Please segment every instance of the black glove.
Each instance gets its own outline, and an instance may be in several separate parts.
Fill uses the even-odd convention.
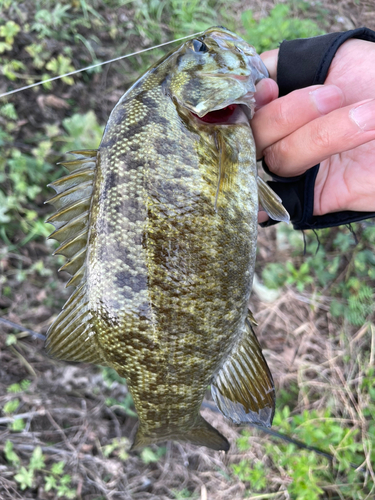
[[[356,38],[368,41],[375,42],[375,32],[367,28],[359,28],[345,32],[334,33],[307,39],[298,39],[290,41],[283,41],[279,50],[277,73],[277,81],[279,88],[279,96],[283,96],[297,89],[319,84],[323,84],[327,76],[330,65],[339,47],[347,40],[351,38]],[[280,177],[270,172],[267,166],[263,160],[263,168],[274,180],[267,183],[281,197],[283,204],[288,211],[295,229],[317,229],[351,223],[375,216],[375,212],[346,211],[331,213],[320,216],[313,216],[315,180],[319,170],[319,163],[300,176],[292,177]],[[260,225],[265,228],[278,222],[270,219]]]

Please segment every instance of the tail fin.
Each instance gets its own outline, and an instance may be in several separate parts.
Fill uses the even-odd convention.
[[[227,452],[230,446],[228,440],[218,431],[212,426],[199,414],[194,424],[186,430],[181,430],[176,425],[176,430],[168,429],[168,431],[161,432],[153,431],[147,433],[140,422],[131,450],[136,449],[163,441],[172,440],[187,442],[199,446],[205,446],[214,450],[223,450]]]

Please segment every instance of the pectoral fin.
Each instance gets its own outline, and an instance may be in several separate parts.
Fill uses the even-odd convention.
[[[217,149],[219,162],[218,167],[218,178],[215,199],[215,212],[220,204],[220,194],[231,185],[233,178],[233,173],[235,170],[236,156],[231,145],[221,130],[216,130],[214,136]]]
[[[221,369],[213,380],[211,386],[212,396],[220,411],[228,418],[237,424],[249,422],[269,427],[273,420],[275,405],[275,391],[271,373],[263,356],[260,346],[249,321],[246,321],[246,329],[241,340],[234,351],[226,361]]]
[[[257,178],[258,184],[258,189],[259,203],[269,216],[271,218],[274,220],[281,221],[289,223],[290,217],[288,213],[282,204],[282,200],[280,198],[268,185],[265,181],[259,177]]]

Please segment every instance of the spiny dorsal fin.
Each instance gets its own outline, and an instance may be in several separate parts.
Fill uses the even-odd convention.
[[[61,245],[53,254],[61,254],[71,259],[62,267],[73,272],[73,276],[66,286],[78,286],[84,275],[84,264],[86,251],[91,198],[96,170],[97,152],[92,150],[70,152],[76,156],[75,160],[61,163],[70,170],[70,174],[48,185],[54,188],[57,194],[47,202],[53,204],[58,211],[46,221],[55,225],[55,230],[49,237],[57,240]]]
[[[260,206],[264,209],[271,219],[275,220],[290,223],[290,218],[289,214],[282,204],[282,200],[271,188],[265,181],[258,176],[257,180],[258,186],[258,190],[259,202]]]
[[[72,172],[83,167],[83,166],[87,166],[93,163],[95,168],[96,159],[97,155],[97,150],[82,150],[78,151],[70,151],[65,154],[73,154],[78,159],[57,163],[64,166],[70,172]]]
[[[246,329],[239,343],[212,381],[211,387],[212,395],[220,411],[228,418],[237,424],[249,422],[269,427],[272,423],[275,407],[275,391],[271,373],[263,356],[260,346],[249,321],[245,321]]]
[[[78,151],[72,152],[77,158],[72,161],[63,163],[71,173],[49,185],[58,193],[47,202],[54,204],[58,211],[46,221],[55,225],[55,230],[50,237],[59,241],[60,246],[53,254],[61,254],[69,258],[65,265],[60,268],[71,273],[72,277],[66,285],[78,287],[66,303],[62,311],[47,332],[46,349],[49,354],[60,359],[106,364],[105,358],[92,333],[91,320],[92,316],[88,306],[85,278],[85,266],[91,201],[98,159],[96,150],[90,151]]]

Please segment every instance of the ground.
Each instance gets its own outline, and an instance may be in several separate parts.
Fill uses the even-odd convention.
[[[320,250],[314,234],[306,234],[306,254],[302,234],[281,226],[260,230],[256,274],[267,288],[256,286],[250,304],[258,324],[257,333],[275,380],[279,404],[273,429],[334,455],[333,462],[251,427],[235,427],[217,412],[208,392],[201,414],[231,441],[229,454],[172,442],[134,452],[128,451],[138,423],[126,384],[110,370],[89,365],[61,362],[46,357],[42,341],[17,328],[0,323],[0,500],[74,498],[86,500],[113,499],[183,499],[326,499],[374,498],[373,449],[375,445],[373,370],[375,351],[373,295],[375,261],[372,256],[375,237],[371,222],[355,225],[358,245],[347,228],[322,231]],[[57,80],[50,88],[37,87],[0,99],[0,142],[3,152],[0,162],[0,317],[44,335],[71,291],[64,288],[68,275],[56,272],[65,260],[51,255],[56,245],[44,239],[50,229],[43,222],[53,211],[43,202],[52,193],[43,186],[62,175],[62,168],[54,166],[64,151],[78,147],[95,148],[104,125],[114,104],[134,79],[164,52],[161,48],[149,58],[140,56],[74,77],[73,82]],[[163,42],[202,28],[202,23],[219,22],[246,33],[240,14],[251,7],[255,24],[267,17],[277,2],[259,0],[232,2],[230,16],[221,2],[203,1],[190,10],[180,2],[112,1],[95,2],[34,0],[29,2],[0,2],[0,41],[1,59],[0,94],[37,80],[47,73],[52,76]],[[298,0],[288,3],[290,19],[313,20],[321,32],[340,31],[365,25],[375,30],[375,16],[371,1],[303,2]],[[367,472],[355,471],[347,463],[359,465]],[[311,29],[300,23],[297,29]]]

